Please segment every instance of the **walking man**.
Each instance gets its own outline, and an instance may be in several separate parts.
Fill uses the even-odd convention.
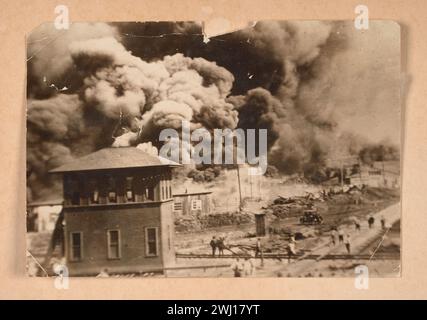
[[[386,228],[386,220],[384,216],[382,214],[381,219],[381,226],[384,231]]]
[[[344,242],[346,249],[348,254],[350,254],[351,250],[350,235],[348,234],[346,234]]]
[[[288,264],[290,264],[291,260],[291,256],[292,258],[295,254],[296,255],[295,245],[295,241],[290,241],[287,247],[288,255]]]
[[[338,235],[337,231],[334,227],[334,229],[332,229],[331,234],[331,241],[333,246],[337,245],[336,244],[337,239]]]
[[[344,241],[344,232],[341,228],[338,233],[338,237],[339,243],[343,243]]]
[[[355,229],[356,231],[360,231],[361,230],[361,226],[359,220],[355,220],[354,224],[355,222]]]
[[[374,217],[371,215],[369,215],[368,222],[369,228],[371,229],[375,221]]]
[[[219,239],[217,241],[217,245],[220,257],[221,256],[225,255],[224,254],[225,245],[224,242],[224,237],[219,237]]]

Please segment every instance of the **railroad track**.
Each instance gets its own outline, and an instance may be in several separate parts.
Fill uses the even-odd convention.
[[[294,255],[290,257],[291,260],[295,259],[308,260],[400,260],[400,253],[378,253],[373,256],[369,254],[328,254],[324,255],[316,254],[305,254],[303,258],[303,254]],[[195,259],[233,259],[238,257],[243,258],[254,258],[253,256],[242,254],[230,255],[230,254],[219,256],[213,256],[209,254],[181,254],[177,253],[176,256],[178,258]],[[264,254],[262,259],[289,259],[289,254]],[[255,259],[261,259],[260,256]]]

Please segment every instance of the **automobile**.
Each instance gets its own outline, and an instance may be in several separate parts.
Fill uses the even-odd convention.
[[[305,210],[302,217],[300,217],[300,223],[302,224],[311,225],[316,224],[320,224],[323,222],[323,218],[317,211],[313,209],[308,209],[310,210]]]

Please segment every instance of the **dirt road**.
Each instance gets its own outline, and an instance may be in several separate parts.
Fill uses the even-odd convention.
[[[400,219],[400,202],[378,212],[373,215],[375,222],[371,229],[366,221],[361,222],[361,230],[356,232],[354,225],[343,225],[339,227],[346,234],[350,234],[351,253],[354,254],[359,253],[375,239],[382,235],[386,230],[382,230],[380,222],[382,216],[386,219],[386,223],[389,227],[395,223]],[[288,275],[299,275],[303,274],[309,270],[315,269],[319,263],[319,261],[313,260],[304,260],[304,255],[288,264],[277,268],[273,270],[262,269],[258,272],[258,276],[277,276],[277,274]],[[324,236],[317,246],[306,254],[318,254],[322,256],[329,254],[340,254],[347,253],[344,243],[333,246],[330,239],[330,234]]]

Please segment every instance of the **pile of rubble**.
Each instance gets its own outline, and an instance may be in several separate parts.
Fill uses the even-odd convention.
[[[175,221],[175,230],[179,232],[188,231],[196,231],[214,227],[218,227],[222,226],[243,224],[253,222],[254,220],[253,214],[245,212],[228,212],[224,213],[218,213],[214,214],[183,217],[177,218]]]
[[[218,227],[218,226],[233,225],[245,224],[246,223],[253,222],[254,218],[252,214],[244,212],[226,212],[228,213],[209,214],[211,215],[201,216],[199,219],[203,228]]]
[[[263,208],[265,214],[271,214],[277,218],[284,218],[300,216],[306,209],[310,209],[317,205],[317,207],[320,203],[330,201],[341,197],[338,195],[343,195],[345,202],[355,202],[356,205],[362,200],[361,195],[365,190],[365,186],[346,186],[342,187],[332,187],[321,191],[317,193],[313,193],[307,192],[305,196],[286,197],[280,196],[275,199],[271,204]]]
[[[200,221],[196,218],[192,217],[181,217],[175,219],[175,231],[177,232],[196,231],[203,229],[202,228]]]
[[[283,218],[299,216],[303,212],[304,208],[312,206],[314,201],[309,196],[301,197],[293,197],[287,198],[280,196],[274,200],[273,203],[268,206],[263,208],[265,213],[273,215],[278,218]]]

